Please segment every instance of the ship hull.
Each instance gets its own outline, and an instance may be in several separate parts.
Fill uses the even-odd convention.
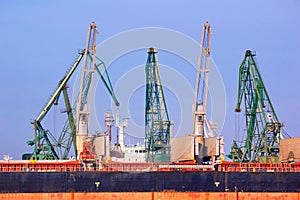
[[[268,193],[272,192],[283,193],[296,193],[300,192],[300,173],[286,172],[284,173],[276,172],[188,172],[0,172],[0,193],[68,193],[72,194],[77,193],[137,193],[141,192],[142,194],[151,193],[159,193],[171,191],[173,193],[181,193],[190,192],[203,193],[244,192],[252,193],[263,192]]]

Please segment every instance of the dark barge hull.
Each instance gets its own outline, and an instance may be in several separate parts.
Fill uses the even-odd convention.
[[[116,193],[163,192],[167,191],[178,192],[216,192],[220,193],[229,192],[263,192],[296,193],[300,192],[300,173],[290,172],[0,172],[0,193],[91,193]]]

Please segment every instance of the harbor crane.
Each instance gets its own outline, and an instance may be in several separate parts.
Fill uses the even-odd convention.
[[[94,72],[96,71],[103,83],[115,102],[116,106],[120,106],[116,98],[104,62],[96,56],[96,42],[97,26],[93,21],[89,27],[85,49],[79,52],[79,56],[63,78],[59,82],[58,86],[46,105],[35,120],[32,121],[34,132],[34,139],[27,142],[27,144],[35,147],[33,153],[23,155],[22,159],[26,160],[30,159],[35,160],[48,160],[69,159],[69,154],[72,147],[73,147],[76,158],[82,150],[84,141],[86,140],[89,132],[88,127],[90,112],[90,108],[92,101],[92,94],[91,89],[93,84]],[[64,102],[66,107],[65,112],[67,115],[67,120],[58,138],[56,137],[49,130],[44,128],[42,124],[43,119],[44,119],[53,106],[58,104],[61,94],[63,94]],[[84,60],[81,79],[79,95],[76,100],[75,105],[71,105],[67,89],[68,88],[67,84],[69,80],[74,73],[82,59]],[[104,70],[103,75],[100,70],[101,66]]]
[[[244,109],[246,133],[245,141],[238,141],[234,140],[231,149],[229,157],[231,159],[235,162],[249,162],[272,163],[279,163],[279,144],[282,137],[282,129],[284,124],[280,122],[274,109],[258,68],[255,58],[256,55],[254,51],[247,50],[239,69],[238,94],[238,99],[235,112],[241,112],[242,103],[244,100]]]
[[[210,62],[210,46],[211,28],[210,23],[206,22],[203,27],[200,43],[200,51],[198,59],[195,89],[193,106],[192,109],[192,134],[194,138],[194,150],[195,158],[198,163],[201,163],[204,155],[202,155],[204,150],[204,138],[212,137],[216,136],[215,130],[215,126],[216,126],[214,122],[210,122],[207,118],[207,105],[209,80]]]
[[[161,82],[157,54],[157,49],[153,48],[148,48],[147,52],[148,54],[147,60],[145,68],[146,74],[146,95],[145,118],[145,147],[147,151],[146,158],[147,162],[170,162],[170,130],[171,122],[170,122],[163,91],[163,87]]]

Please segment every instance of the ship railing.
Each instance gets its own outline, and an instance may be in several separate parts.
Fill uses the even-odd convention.
[[[218,165],[218,171],[233,172],[300,172],[300,164],[296,163],[249,163],[239,163],[229,162],[225,162],[223,163]]]
[[[81,167],[79,162],[77,161],[0,161],[0,172],[60,172],[75,171],[79,171]]]
[[[212,165],[159,165],[159,171],[214,171],[214,166]]]
[[[100,166],[100,170],[103,171],[108,171],[106,172],[113,171],[125,171],[123,172],[132,171],[152,171],[158,171],[158,166],[157,164],[149,163],[104,163]]]
[[[124,171],[122,172],[131,171],[175,171],[211,171],[215,170],[214,166],[210,165],[181,165],[166,163],[112,163],[86,164],[85,165],[78,161],[37,161],[33,162],[27,161],[0,161],[0,172],[71,172],[84,171],[95,172],[99,171],[103,172],[118,171]],[[217,165],[216,171],[233,172],[300,172],[300,163],[282,163],[278,164],[262,163],[242,163],[224,162]]]

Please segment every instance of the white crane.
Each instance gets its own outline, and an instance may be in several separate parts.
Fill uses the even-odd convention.
[[[94,75],[95,68],[96,46],[96,40],[97,28],[96,23],[92,22],[89,27],[86,41],[86,45],[84,55],[84,62],[83,64],[81,78],[79,95],[76,108],[76,118],[77,122],[76,126],[76,141],[77,145],[78,155],[83,151],[83,144],[87,139],[89,135],[88,123],[90,118],[90,107],[92,104],[92,91]]]
[[[210,41],[211,27],[207,21],[204,25],[201,36],[200,45],[200,52],[198,60],[197,73],[196,78],[195,93],[192,111],[192,115],[193,125],[192,134],[194,137],[194,153],[196,158],[203,157],[199,155],[202,150],[204,142],[204,137],[212,137],[216,136],[215,131],[216,126],[215,123],[210,123],[206,117],[207,108],[208,88],[209,75],[210,63]]]

